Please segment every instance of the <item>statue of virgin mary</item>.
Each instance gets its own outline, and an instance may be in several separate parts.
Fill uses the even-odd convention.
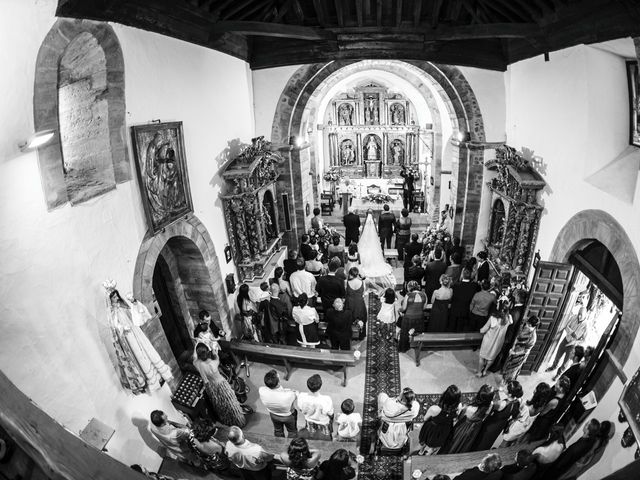
[[[379,291],[389,288],[395,288],[396,284],[396,280],[393,274],[391,265],[387,263],[384,257],[376,225],[373,219],[372,210],[368,210],[366,219],[362,234],[358,243],[358,250],[360,254],[360,258],[362,274],[366,277],[366,286]]]

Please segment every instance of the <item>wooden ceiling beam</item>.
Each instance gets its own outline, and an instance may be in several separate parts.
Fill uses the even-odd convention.
[[[528,0],[514,0],[521,8],[527,12],[531,19],[535,21],[539,20],[543,13],[543,8],[535,8],[538,6],[536,2],[532,2]]]
[[[403,0],[396,0],[396,19],[395,23],[398,28],[401,25],[402,21],[402,16]]]
[[[292,5],[292,0],[288,0],[278,8],[277,9],[277,13],[273,21],[276,23],[280,22],[284,17],[291,7]]]
[[[299,0],[292,0],[292,3],[293,11],[297,19],[299,24],[302,24],[304,20],[304,14],[301,6],[299,2]]]
[[[413,15],[413,19],[414,27],[416,27],[420,24],[421,20],[422,10],[423,0],[413,0],[414,4]]]
[[[324,7],[323,0],[313,0],[314,10],[315,10],[317,19],[320,26],[325,27],[327,24],[326,17],[326,13]]]
[[[256,3],[252,8],[250,7],[241,12],[237,17],[237,20],[244,20],[248,18],[257,11],[261,11],[257,16],[257,20],[261,22],[265,13],[273,7],[273,2],[270,0],[263,3]]]
[[[432,28],[436,28],[439,22],[439,20],[441,9],[443,4],[443,0],[433,0],[433,5],[431,23]]]
[[[224,0],[218,3],[212,2],[209,6],[209,12],[211,13],[213,21],[217,21],[220,17],[221,13],[228,5],[232,4],[234,0]]]
[[[363,26],[363,0],[355,0],[356,13],[357,21],[358,26],[361,27]],[[335,0],[338,1],[342,1],[340,0]]]
[[[314,41],[325,40],[335,40],[335,36],[331,32],[310,27],[277,23],[272,23],[245,21],[221,21],[213,25],[210,31],[210,35],[221,35],[225,33],[232,32],[237,34],[262,36]]]
[[[492,0],[487,3],[488,7],[492,9],[499,14],[508,21],[516,23],[525,21],[521,15],[521,11],[514,9],[509,0],[505,3],[498,0]]]
[[[382,4],[383,4],[382,0],[377,0],[376,3],[376,23],[379,27],[382,26],[382,9],[383,11]]]
[[[451,16],[451,20],[455,22],[459,19],[462,8],[462,0],[451,0],[450,8]]]
[[[343,4],[343,0],[334,0],[335,7],[336,11],[336,15],[337,23],[339,27],[344,27],[344,15]]]
[[[470,14],[472,18],[472,22],[470,23],[476,23],[478,24],[483,23],[480,19],[473,5],[472,6],[470,0],[462,0],[462,3],[465,10]]]
[[[231,9],[227,11],[225,9],[224,14],[223,20],[228,20],[232,18],[235,14],[240,12],[251,5],[256,0],[246,0],[242,2],[235,2],[234,8]]]
[[[534,23],[526,24],[495,23],[497,24],[480,24],[464,26],[449,26],[441,25],[434,30],[426,26],[416,29],[409,29],[405,27],[388,27],[381,29],[377,27],[347,28],[332,28],[331,31],[337,36],[338,40],[387,39],[401,41],[408,38],[412,41],[451,41],[480,39],[525,38],[540,35],[541,31],[540,27]]]

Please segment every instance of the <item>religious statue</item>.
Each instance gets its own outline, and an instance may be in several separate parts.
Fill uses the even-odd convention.
[[[394,165],[404,165],[404,148],[402,142],[399,140],[394,140],[391,144],[391,148],[392,154],[390,163]]]
[[[340,105],[338,112],[339,116],[339,123],[342,125],[353,125],[353,106],[347,103],[344,103]]]
[[[371,135],[365,148],[366,148],[367,152],[367,159],[370,160],[377,160],[378,156],[377,152],[378,146],[374,136],[372,135]]]
[[[379,119],[378,108],[378,101],[376,95],[370,94],[365,96],[365,107],[364,111],[365,115],[365,124],[371,125],[378,124]]]
[[[391,107],[391,123],[394,125],[400,125],[405,123],[405,110],[404,106],[399,103],[394,103]]]
[[[341,151],[340,153],[341,165],[351,165],[355,163],[355,153],[353,147],[353,143],[349,140],[344,140],[341,144]]]
[[[266,205],[262,204],[262,213],[264,221],[265,233],[268,239],[275,238],[277,236],[275,230],[273,220]]]

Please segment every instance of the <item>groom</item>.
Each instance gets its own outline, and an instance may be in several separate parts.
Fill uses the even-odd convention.
[[[378,222],[378,229],[381,246],[384,252],[384,245],[386,239],[387,248],[391,248],[391,240],[395,229],[396,219],[395,215],[391,212],[388,204],[383,205],[383,211],[380,216]]]

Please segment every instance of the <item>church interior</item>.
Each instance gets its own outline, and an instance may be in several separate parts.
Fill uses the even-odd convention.
[[[265,406],[263,391],[273,369],[286,389],[307,393],[315,373],[333,402],[328,435],[298,401],[297,427],[326,462],[338,448],[348,451],[356,477],[363,479],[532,478],[596,480],[640,478],[640,185],[640,6],[629,0],[127,0],[5,0],[0,3],[1,86],[0,191],[1,200],[0,479],[136,479],[321,478],[322,466],[305,477],[279,456],[293,440],[274,435],[274,413]],[[155,410],[181,425],[215,420],[221,446],[239,426],[249,440],[277,458],[264,478],[231,461],[230,471],[210,467],[199,450],[195,463],[173,453],[156,433]],[[521,391],[518,406],[485,448],[457,448],[455,438],[486,387],[491,405],[477,428],[511,402],[515,378]],[[429,450],[423,431],[451,384],[457,386],[460,407],[442,449]],[[595,424],[608,430],[562,472],[558,466]],[[346,398],[362,420],[351,443],[337,434]],[[385,393],[396,406],[408,398],[419,408],[407,423],[384,417]],[[545,415],[550,420],[542,436],[509,441],[517,425]],[[554,434],[566,444],[556,463],[543,464],[535,449],[549,444]],[[462,315],[455,317],[456,288],[470,279],[475,286]],[[345,349],[331,328],[344,309],[341,297],[350,316]],[[507,371],[530,324],[534,334],[513,375]],[[532,473],[518,477],[492,470],[487,457]],[[407,428],[399,448],[387,446],[387,426]],[[528,403],[543,382],[551,394],[538,411]],[[325,292],[340,267],[345,277],[333,298]],[[560,396],[553,397],[574,363],[578,373]],[[501,334],[496,354],[484,350],[495,327]],[[481,293],[491,299],[483,314],[473,308]],[[288,306],[288,313],[274,313],[273,298]],[[524,448],[533,468],[517,463]],[[382,311],[404,314],[387,322]]]

